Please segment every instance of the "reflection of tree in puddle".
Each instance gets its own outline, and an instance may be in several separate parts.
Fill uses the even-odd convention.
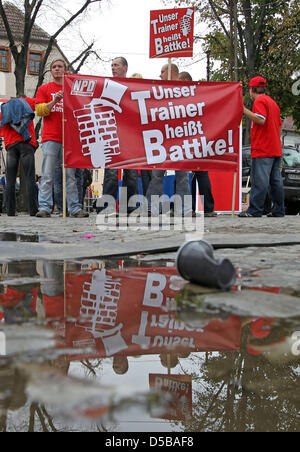
[[[257,336],[257,320],[245,319],[241,340],[241,349],[239,353],[230,352],[208,353],[203,356],[193,356],[193,365],[195,369],[194,384],[194,408],[192,422],[182,424],[185,431],[237,431],[241,432],[252,431],[299,431],[299,371],[299,359],[291,354],[290,347],[281,348],[280,344],[288,343],[289,336],[284,336],[292,331],[297,321],[293,325],[289,322],[274,322],[269,334],[264,337],[259,338],[263,329]],[[270,360],[270,351],[276,360]],[[270,319],[264,319],[268,324]],[[182,368],[185,372],[185,362]]]
[[[54,349],[39,350],[25,349],[21,360],[14,351],[9,358],[0,358],[0,417],[2,430],[33,430],[51,431],[72,429],[73,422],[78,430],[84,429],[82,420],[94,422],[101,431],[117,428],[118,416],[132,405],[138,407],[141,420],[150,416],[171,421],[174,428],[186,431],[216,431],[279,430],[296,431],[299,396],[297,367],[300,360],[291,353],[290,335],[299,327],[299,319],[280,320],[243,317],[206,304],[205,297],[208,291],[198,287],[197,302],[191,298],[188,289],[182,292],[183,282],[172,267],[139,267],[124,269],[121,262],[104,267],[102,262],[68,263],[44,262],[28,267],[26,276],[45,278],[31,287],[8,287],[4,284],[0,299],[3,327],[9,322],[41,323],[46,331],[54,330],[58,341]],[[125,387],[131,366],[138,366],[167,384],[161,406],[150,392],[152,382],[146,381],[147,391],[139,392],[139,381],[134,379]],[[181,390],[187,391],[187,382],[180,379],[191,376],[191,406],[186,417],[169,402],[170,393],[176,388],[177,406],[187,406]],[[33,295],[28,309],[25,297],[18,299],[7,290],[16,288]],[[160,358],[158,371],[153,371],[152,364],[137,358],[143,356]],[[6,274],[24,276],[15,268],[5,266]],[[18,421],[11,413],[22,408],[22,418]],[[81,371],[77,376],[69,370],[79,367]],[[104,385],[104,377],[111,380],[111,385]],[[167,407],[174,414],[167,416]]]

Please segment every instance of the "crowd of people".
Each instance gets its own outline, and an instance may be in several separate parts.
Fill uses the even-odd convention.
[[[5,208],[8,216],[16,216],[16,181],[20,163],[22,166],[26,185],[29,215],[41,218],[50,218],[54,205],[63,216],[63,198],[62,177],[63,155],[63,76],[67,69],[66,63],[60,59],[51,62],[50,71],[53,81],[39,87],[35,99],[22,96],[2,104],[0,132],[3,138],[6,151],[6,167]],[[252,167],[250,207],[239,216],[246,217],[262,217],[264,202],[269,190],[273,203],[272,216],[284,216],[284,202],[283,185],[280,170],[281,147],[280,136],[281,121],[279,107],[270,97],[265,94],[266,82],[262,77],[256,77],[250,80],[250,95],[254,101],[253,112],[244,107],[244,114],[252,120],[251,141]],[[204,197],[204,215],[212,217],[217,215],[214,209],[214,200],[210,179],[207,171],[193,171],[191,190],[188,171],[176,171],[174,192],[182,202],[178,204],[180,212],[176,212],[177,205],[174,203],[175,214],[184,215],[195,215],[197,182],[200,194]],[[132,170],[124,169],[122,182],[127,198],[127,215],[135,208],[130,206],[129,200],[133,196],[139,194],[138,178],[140,173],[143,194],[147,200],[148,215],[159,215],[161,211],[161,203],[153,203],[163,194],[165,170]],[[83,170],[72,168],[66,168],[66,200],[68,215],[75,218],[86,218],[90,215],[84,208],[84,197],[86,186]],[[35,164],[35,153],[37,146],[33,120],[36,115],[43,118],[43,124],[41,144],[43,156],[42,167],[42,174],[37,195]],[[104,174],[103,189],[103,197],[108,195],[114,198],[117,204],[119,197],[118,169],[106,169]],[[162,66],[160,77],[163,81],[169,79],[180,82],[193,80],[188,72],[180,72],[176,64]],[[127,77],[128,63],[124,57],[117,57],[111,62],[112,77]],[[101,212],[107,205],[99,203],[97,213]],[[187,195],[194,201],[188,204],[183,201]],[[132,77],[142,78],[141,74],[133,74]]]

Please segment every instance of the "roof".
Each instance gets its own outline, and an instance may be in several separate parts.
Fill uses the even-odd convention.
[[[3,6],[14,37],[15,38],[23,38],[23,27],[25,16],[23,12],[13,4],[9,2],[5,2]],[[31,38],[33,40],[43,41],[47,40],[48,41],[51,36],[38,26],[34,24],[32,29]],[[7,34],[2,17],[0,17],[0,37],[7,37]]]

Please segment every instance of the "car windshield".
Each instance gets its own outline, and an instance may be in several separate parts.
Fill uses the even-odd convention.
[[[283,159],[285,164],[290,167],[296,166],[300,166],[300,151],[295,148],[283,148]]]

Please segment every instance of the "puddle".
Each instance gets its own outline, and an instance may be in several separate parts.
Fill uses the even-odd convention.
[[[224,293],[188,284],[179,277],[171,257],[164,260],[155,261],[142,257],[106,261],[90,260],[69,262],[37,261],[4,263],[0,268],[0,431],[71,431],[138,432],[265,431],[299,431],[300,317],[292,302],[299,305],[299,298],[293,294],[280,294],[281,288],[258,288],[251,290],[236,286],[230,292]],[[277,297],[284,297],[286,308],[280,312]],[[252,297],[254,310],[246,311],[247,305],[248,297]]]
[[[11,232],[1,232],[0,235],[0,240],[2,241],[15,242],[30,242],[34,243],[35,242],[39,242],[39,235],[37,234],[19,234]]]
[[[0,232],[0,242],[18,242],[37,243],[46,242],[59,244],[60,242],[56,240],[52,237],[40,234],[20,234],[12,232]]]

